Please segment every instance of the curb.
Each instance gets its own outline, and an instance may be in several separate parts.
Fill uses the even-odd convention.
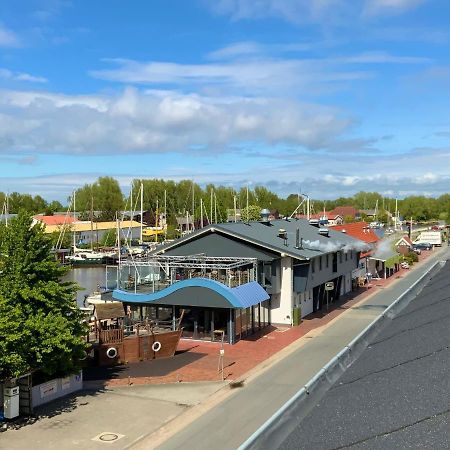
[[[445,261],[436,261],[427,271],[375,319],[357,336],[333,358],[286,403],[242,444],[238,448],[238,450],[254,450],[264,448],[278,448],[285,439],[308,413],[326,392],[340,377],[351,364],[359,357],[369,344],[369,343],[387,324],[391,320],[417,296],[436,273],[445,265]]]

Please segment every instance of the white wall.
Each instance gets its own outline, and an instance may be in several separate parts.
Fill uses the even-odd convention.
[[[292,310],[294,305],[293,280],[292,257],[281,257],[281,272],[280,276],[281,282],[281,287],[280,294],[273,294],[271,303],[272,307],[271,312],[271,322],[274,324],[282,324],[291,325],[292,321]]]
[[[312,289],[307,291],[300,294],[301,304],[301,316],[302,318],[312,313],[313,311],[313,293]]]

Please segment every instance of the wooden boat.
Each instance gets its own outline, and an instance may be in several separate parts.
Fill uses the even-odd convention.
[[[141,322],[131,320],[126,314],[122,302],[110,302],[112,303],[95,304],[94,314],[95,318],[94,322],[91,326],[90,336],[93,342],[95,364],[104,366],[149,360],[174,356],[183,330],[180,326],[184,311],[179,319],[175,321],[175,326],[165,326],[148,321]]]

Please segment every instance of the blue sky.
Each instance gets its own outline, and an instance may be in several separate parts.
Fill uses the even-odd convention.
[[[234,187],[262,184],[282,195],[302,191],[315,198],[327,199],[368,189],[399,198],[412,194],[439,195],[450,190],[450,127],[448,109],[450,97],[450,2],[437,0],[189,0],[120,1],[2,0],[0,10],[0,191],[37,193],[48,199],[65,200],[73,189],[104,175],[116,177],[126,193],[133,178],[192,179],[201,184],[212,182]]]

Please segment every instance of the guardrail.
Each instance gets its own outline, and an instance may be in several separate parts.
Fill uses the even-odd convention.
[[[434,275],[445,265],[445,261],[437,261],[414,283],[362,331],[334,357],[310,380],[239,447],[238,450],[255,450],[263,448],[277,449],[326,392],[340,377],[345,371],[363,352],[371,340],[380,332],[382,328],[415,298]]]

